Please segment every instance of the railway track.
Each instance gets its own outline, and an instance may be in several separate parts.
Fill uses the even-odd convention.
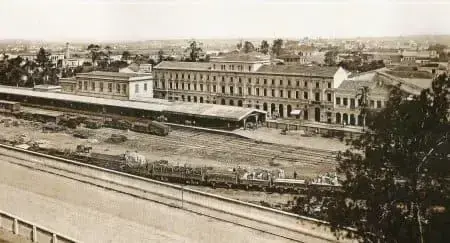
[[[289,145],[270,144],[266,143],[260,143],[254,140],[247,139],[203,131],[195,128],[184,128],[172,127],[172,132],[167,136],[163,137],[146,134],[136,134],[137,139],[145,137],[152,136],[152,140],[156,142],[154,146],[162,145],[168,148],[182,148],[195,150],[199,153],[207,153],[205,151],[228,155],[232,157],[246,157],[251,160],[255,160],[259,161],[264,160],[280,160],[295,163],[300,163],[313,166],[333,166],[337,164],[335,152]],[[83,111],[79,112],[69,109],[59,108],[55,110],[71,113],[76,113],[86,115],[95,116],[99,117],[97,113],[87,112]],[[33,105],[34,108],[46,110],[52,109],[50,107],[42,107],[37,105]]]

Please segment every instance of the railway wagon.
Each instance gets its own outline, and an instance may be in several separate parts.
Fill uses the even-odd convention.
[[[153,178],[164,181],[177,182],[182,183],[197,184],[201,184],[204,180],[205,173],[204,172],[204,168],[193,168],[182,166],[173,166],[166,164],[157,163],[153,163],[150,169],[150,173]]]
[[[155,121],[150,121],[149,129],[149,133],[154,134],[161,136],[166,136],[168,135],[170,131],[170,127],[169,126],[159,122]]]
[[[19,102],[15,102],[3,100],[0,100],[0,112],[3,113],[11,114],[19,112],[21,110],[21,106]]]
[[[211,170],[212,171],[207,171],[207,173],[205,176],[205,184],[210,185],[214,188],[217,187],[225,187],[229,188],[236,187],[240,182],[238,174],[234,172],[225,171],[221,171]]]

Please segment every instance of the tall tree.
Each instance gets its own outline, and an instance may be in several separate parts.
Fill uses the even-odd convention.
[[[108,45],[104,48],[105,50],[105,54],[107,61],[108,65],[108,67],[111,62],[111,58],[112,50],[111,52],[112,48]]]
[[[255,49],[254,45],[252,45],[254,44],[248,41],[245,41],[243,49],[245,53],[253,52]]]
[[[87,49],[90,53],[91,58],[92,62],[92,66],[96,66],[97,59],[98,60],[101,56],[101,49],[100,45],[94,44],[90,44],[87,48]]]
[[[272,49],[272,53],[276,56],[279,56],[283,46],[283,40],[281,39],[277,39],[273,41]]]
[[[130,58],[131,54],[129,51],[123,51],[122,56],[122,58],[121,59],[125,61],[126,61]]]
[[[158,63],[162,62],[164,59],[164,52],[162,49],[158,51]]]
[[[363,132],[365,129],[365,122],[368,111],[368,105],[369,101],[368,98],[369,92],[369,88],[368,86],[364,86],[360,88],[355,98],[358,100],[359,100],[360,114],[363,120],[362,122],[363,126]]]
[[[431,89],[426,89],[416,96],[405,96],[398,87],[393,89],[386,107],[378,113],[369,113],[367,121],[369,129],[364,135],[352,142],[352,148],[343,154],[337,171],[347,177],[343,184],[343,192],[334,203],[329,204],[328,216],[333,226],[353,226],[358,233],[354,236],[364,242],[410,243],[421,242],[448,242],[450,235],[449,227],[450,221],[450,128],[448,119],[450,79],[445,74],[434,79]]]
[[[194,40],[192,40],[191,42],[190,40],[189,47],[185,50],[188,51],[189,51],[190,61],[194,61],[192,62],[198,61],[200,54],[202,51],[202,49],[200,47],[200,43]]]
[[[238,49],[240,51],[243,47],[243,45],[242,40],[236,44],[237,51]]]
[[[260,45],[260,52],[266,55],[269,53],[269,48],[270,48],[269,44],[266,40],[262,40],[261,44]]]
[[[335,51],[331,50],[333,51],[328,51],[325,53],[325,57],[324,61],[326,65],[332,66],[336,64],[336,61],[337,51]]]

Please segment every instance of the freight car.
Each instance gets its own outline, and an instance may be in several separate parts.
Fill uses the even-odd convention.
[[[3,100],[0,100],[0,111],[1,113],[12,114],[19,112],[20,112],[21,108],[21,107],[19,102],[15,102]]]

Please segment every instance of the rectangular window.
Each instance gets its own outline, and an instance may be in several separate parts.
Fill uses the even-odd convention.
[[[216,76],[213,76],[213,81],[216,81]]]
[[[222,86],[222,93],[225,94],[225,86]]]
[[[304,87],[308,87],[308,85],[307,81],[304,81]]]
[[[320,101],[320,93],[316,92],[315,95],[315,101]]]
[[[297,80],[296,82],[296,86],[299,87],[300,85],[300,81]]]
[[[172,89],[173,89],[173,83],[171,81],[169,84],[169,88]]]
[[[223,78],[222,76],[222,82],[226,81],[225,80],[224,76]]]
[[[328,88],[331,88],[331,82],[328,82]]]
[[[216,85],[213,85],[213,92],[216,92]]]
[[[272,79],[272,85],[275,85],[275,81],[276,80]]]
[[[135,84],[135,93],[139,93],[139,84]]]
[[[175,87],[178,91],[179,87],[179,83],[177,81],[175,84]]]
[[[147,91],[147,83],[144,83],[144,91]]]
[[[119,93],[120,93],[121,84],[120,86],[120,84],[116,84],[116,92]]]
[[[257,77],[256,84],[259,84],[260,83],[260,79],[258,78]]]
[[[156,79],[154,82],[154,87],[157,88],[158,88],[158,81]]]
[[[248,70],[250,73],[251,69],[251,66],[248,66]]]
[[[240,84],[242,81],[242,79],[239,77],[238,79]]]
[[[252,88],[248,87],[248,92],[247,93],[248,95],[252,95],[251,89]]]
[[[267,96],[267,89],[264,89],[264,96]]]
[[[251,81],[251,78],[248,78],[248,82],[250,85]]]
[[[288,80],[288,86],[292,85],[291,84],[291,80]]]
[[[108,83],[108,92],[112,92],[112,83]]]
[[[327,101],[331,102],[332,100],[331,93],[327,93]]]
[[[84,81],[84,90],[88,90],[88,81]]]
[[[336,97],[336,105],[340,105],[341,104],[341,100],[340,97]]]
[[[123,92],[123,93],[127,93],[127,84],[123,84],[122,88]]]
[[[239,87],[238,89],[239,95],[242,95],[242,87]]]
[[[296,99],[299,99],[299,91],[296,91]]]
[[[381,101],[377,101],[377,108],[381,108],[382,106],[382,105]]]
[[[289,90],[287,94],[288,94],[288,98],[291,98],[291,91]]]
[[[233,77],[230,77],[230,82],[233,82]]]
[[[282,90],[278,91],[280,92],[280,97],[283,98],[284,96],[284,91]]]
[[[187,90],[191,90],[191,84],[188,84],[187,86]]]
[[[79,81],[78,84],[78,89],[81,90],[82,90],[82,81]]]
[[[232,96],[234,93],[234,87],[232,86],[229,87],[230,93]]]
[[[346,106],[348,105],[348,98],[343,98],[343,105]]]
[[[350,106],[351,108],[355,108],[355,99],[351,98],[350,101]]]
[[[308,99],[308,92],[304,92],[304,99]]]
[[[256,96],[259,96],[260,95],[259,88],[256,88]]]
[[[272,97],[275,97],[275,90],[273,88],[271,92],[272,93]]]
[[[318,82],[316,82],[316,88],[319,88],[320,87],[320,83]]]
[[[200,84],[200,91],[203,91],[204,89],[204,88],[203,84]]]
[[[283,85],[283,80],[280,80],[280,85]]]
[[[100,85],[100,92],[103,92],[104,88],[104,83],[102,82],[101,81],[99,87]]]
[[[95,91],[95,82],[93,81],[91,81],[91,90],[94,91]]]
[[[182,79],[184,79],[184,72],[181,76]]]
[[[267,82],[267,79],[264,79],[264,83],[266,86]]]

